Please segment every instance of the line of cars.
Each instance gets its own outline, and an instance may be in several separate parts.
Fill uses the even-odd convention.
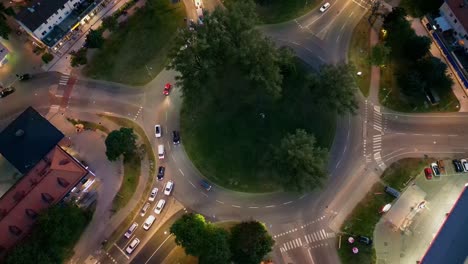
[[[445,169],[445,165],[443,160],[438,160],[438,161],[431,163],[429,167],[424,168],[424,172],[426,179],[430,180],[434,176],[438,177],[439,176],[446,173]],[[452,162],[456,173],[468,172],[468,161],[465,159],[453,159]]]

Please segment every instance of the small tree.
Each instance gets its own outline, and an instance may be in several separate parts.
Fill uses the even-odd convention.
[[[41,58],[43,62],[47,64],[48,63],[54,59],[54,56],[52,54],[48,53],[44,53]]]
[[[264,224],[257,221],[250,221],[238,224],[231,228],[231,236],[230,243],[233,256],[232,258],[235,263],[242,264],[259,264],[266,254],[271,251],[274,244],[274,240],[269,234]]]
[[[112,32],[118,29],[118,22],[116,17],[112,15],[105,17],[102,21],[102,26]]]
[[[83,47],[77,51],[74,51],[70,52],[71,58],[71,66],[73,67],[77,67],[81,65],[85,65],[87,62],[87,49]]]
[[[194,256],[198,256],[202,255],[205,250],[206,229],[207,224],[203,215],[190,213],[191,214],[185,214],[179,219],[171,226],[170,231],[176,237],[175,241],[177,245],[184,247],[186,253]]]
[[[135,155],[135,151],[137,147],[136,142],[137,137],[134,133],[132,128],[127,128],[123,127],[118,130],[111,131],[107,137],[105,141],[106,149],[106,155],[109,161],[113,161],[117,160],[121,155],[124,155],[124,158],[128,159],[133,155]]]
[[[90,30],[86,38],[86,42],[85,46],[89,48],[100,48],[102,47],[104,43],[104,39],[102,36],[102,32],[98,30]]]

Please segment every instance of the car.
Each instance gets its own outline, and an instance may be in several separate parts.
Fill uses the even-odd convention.
[[[452,162],[454,166],[455,171],[458,172],[463,172],[463,167],[462,169],[461,162],[459,160],[455,159],[453,160],[452,161]]]
[[[128,246],[126,249],[126,252],[129,254],[131,254],[136,248],[140,243],[140,240],[137,238],[135,238]]]
[[[172,191],[174,186],[174,182],[172,181],[168,181],[165,186],[164,193],[164,194],[168,196],[170,195]]]
[[[437,163],[438,166],[441,174],[445,174],[446,173],[445,169],[445,165],[443,160],[438,160]]]
[[[143,229],[147,231],[148,231],[154,222],[156,218],[155,217],[154,215],[150,215],[145,221],[143,225]]]
[[[321,7],[319,8],[320,12],[322,12],[322,13],[326,11],[331,5],[329,2],[327,2]]]
[[[165,167],[163,166],[159,166],[158,171],[157,179],[161,181],[162,180],[163,180],[165,172]]]
[[[358,241],[362,243],[367,245],[371,245],[372,243],[372,239],[368,238],[370,237],[362,236],[358,236]]]
[[[150,204],[148,201],[142,208],[140,212],[141,217],[144,217],[146,213],[148,208],[149,208]]]
[[[159,125],[155,125],[155,136],[156,138],[160,138],[162,135],[161,125],[157,124]]]
[[[440,176],[440,171],[438,166],[436,162],[432,162],[434,163],[431,163],[431,167],[434,173],[434,176]]]
[[[154,213],[159,214],[161,213],[165,205],[166,201],[164,199],[160,199],[157,204],[154,210]]]
[[[3,98],[15,92],[15,88],[13,87],[8,87],[6,88],[0,89],[0,98]]]
[[[151,203],[152,202],[154,201],[156,196],[158,192],[158,188],[153,188],[150,195],[148,199]]]
[[[424,171],[426,179],[430,180],[431,178],[432,180],[432,172],[431,168],[425,168]]]
[[[174,145],[179,144],[180,144],[180,133],[177,131],[173,131],[173,143]]]
[[[138,226],[138,223],[134,222],[129,228],[124,235],[124,237],[128,239],[129,238],[130,238],[133,233],[134,233]]]
[[[462,165],[463,172],[468,172],[468,161],[465,159],[461,159],[460,161]]]
[[[170,83],[166,83],[164,87],[163,94],[167,96],[170,94],[170,90],[172,89],[172,85]]]
[[[163,158],[164,160],[165,156],[164,145],[160,144],[158,146],[158,159],[162,160]]]
[[[16,74],[16,77],[19,79],[17,80],[24,81],[31,79],[33,77],[29,74],[28,73],[24,74],[20,74],[22,75]]]
[[[200,186],[204,188],[206,191],[210,191],[212,187],[210,183],[208,181],[204,180],[200,181]]]

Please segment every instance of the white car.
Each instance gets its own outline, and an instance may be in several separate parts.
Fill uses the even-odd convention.
[[[166,201],[164,199],[160,199],[154,210],[154,211],[156,214],[160,214],[162,211],[165,205]]]
[[[440,176],[440,170],[436,162],[432,163],[431,162],[431,167],[434,174],[434,176]]]
[[[320,8],[320,12],[322,12],[322,13],[326,11],[330,6],[330,4],[331,3],[327,2]]]
[[[173,189],[174,185],[173,181],[168,181],[165,186],[164,193],[166,195],[170,195]]]
[[[157,124],[159,125],[155,125],[155,134],[156,138],[160,138],[162,135],[161,125]]]
[[[128,246],[126,249],[126,252],[129,254],[131,254],[136,248],[140,243],[140,240],[137,238],[135,238]]]
[[[143,225],[143,229],[147,231],[148,231],[154,222],[156,218],[154,217],[156,216],[150,215],[145,221]]]
[[[158,188],[153,188],[150,195],[148,199],[151,203],[152,202],[154,201],[156,196],[158,192]]]
[[[462,167],[464,171],[464,172],[468,172],[468,161],[465,159],[461,159],[460,161],[462,165]]]
[[[148,201],[143,207],[140,212],[141,217],[144,217],[150,205],[150,204]]]

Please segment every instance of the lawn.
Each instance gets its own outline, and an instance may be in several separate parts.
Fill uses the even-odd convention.
[[[255,0],[256,3],[263,3],[261,4],[257,4],[257,13],[261,21],[261,23],[270,24],[278,23],[288,21],[294,19],[303,15],[315,8],[316,6],[322,2],[315,0]],[[224,0],[226,1],[233,1],[235,0]]]
[[[173,41],[173,39],[178,28],[184,25],[185,10],[182,2],[174,4],[166,0],[147,0],[146,6],[138,10],[125,22],[121,23],[118,30],[110,35],[109,39],[105,43],[103,48],[99,50],[84,69],[84,74],[92,78],[100,79],[133,85],[144,85],[155,77],[165,66],[168,61],[167,54]]]
[[[388,185],[398,190],[402,191],[406,186],[409,181],[419,175],[423,171],[424,166],[428,164],[426,161],[418,158],[406,158],[393,163],[387,168],[382,176],[382,180]]]
[[[369,96],[371,67],[370,63],[369,58],[371,51],[369,36],[371,27],[367,20],[367,16],[364,16],[356,26],[354,29],[350,44],[348,51],[348,56],[349,62],[355,66],[357,70],[362,72],[362,75],[358,78],[356,78],[356,82],[362,94],[366,97]]]
[[[205,177],[219,185],[233,190],[249,192],[267,192],[281,190],[280,186],[275,185],[270,179],[271,171],[267,163],[272,146],[276,146],[287,133],[292,133],[298,128],[302,128],[315,135],[320,146],[329,148],[333,141],[336,123],[336,117],[333,113],[321,111],[310,104],[310,91],[304,87],[304,79],[307,71],[299,65],[298,72],[295,78],[285,78],[282,98],[265,109],[251,104],[242,105],[242,92],[251,89],[249,82],[243,82],[235,70],[227,70],[218,86],[237,93],[231,95],[231,100],[239,103],[226,106],[222,104],[206,103],[214,96],[200,95],[205,101],[206,106],[199,106],[202,111],[194,113],[193,109],[188,109],[184,106],[181,112],[181,129],[184,139],[184,148],[192,161]]]
[[[430,106],[425,99],[418,102],[410,102],[400,93],[394,73],[395,69],[394,70],[395,65],[391,63],[385,66],[387,67],[381,68],[381,73],[379,97],[380,102],[386,107],[393,110],[401,112],[454,112],[459,111],[457,107],[459,104],[458,100],[452,91],[440,97],[440,101],[438,105]]]
[[[141,172],[141,162],[140,157],[136,155],[133,158],[125,159],[123,164],[124,170],[124,174],[122,183],[118,192],[115,197],[113,201],[112,209],[115,213],[120,209],[125,206],[134,194],[137,187]]]

